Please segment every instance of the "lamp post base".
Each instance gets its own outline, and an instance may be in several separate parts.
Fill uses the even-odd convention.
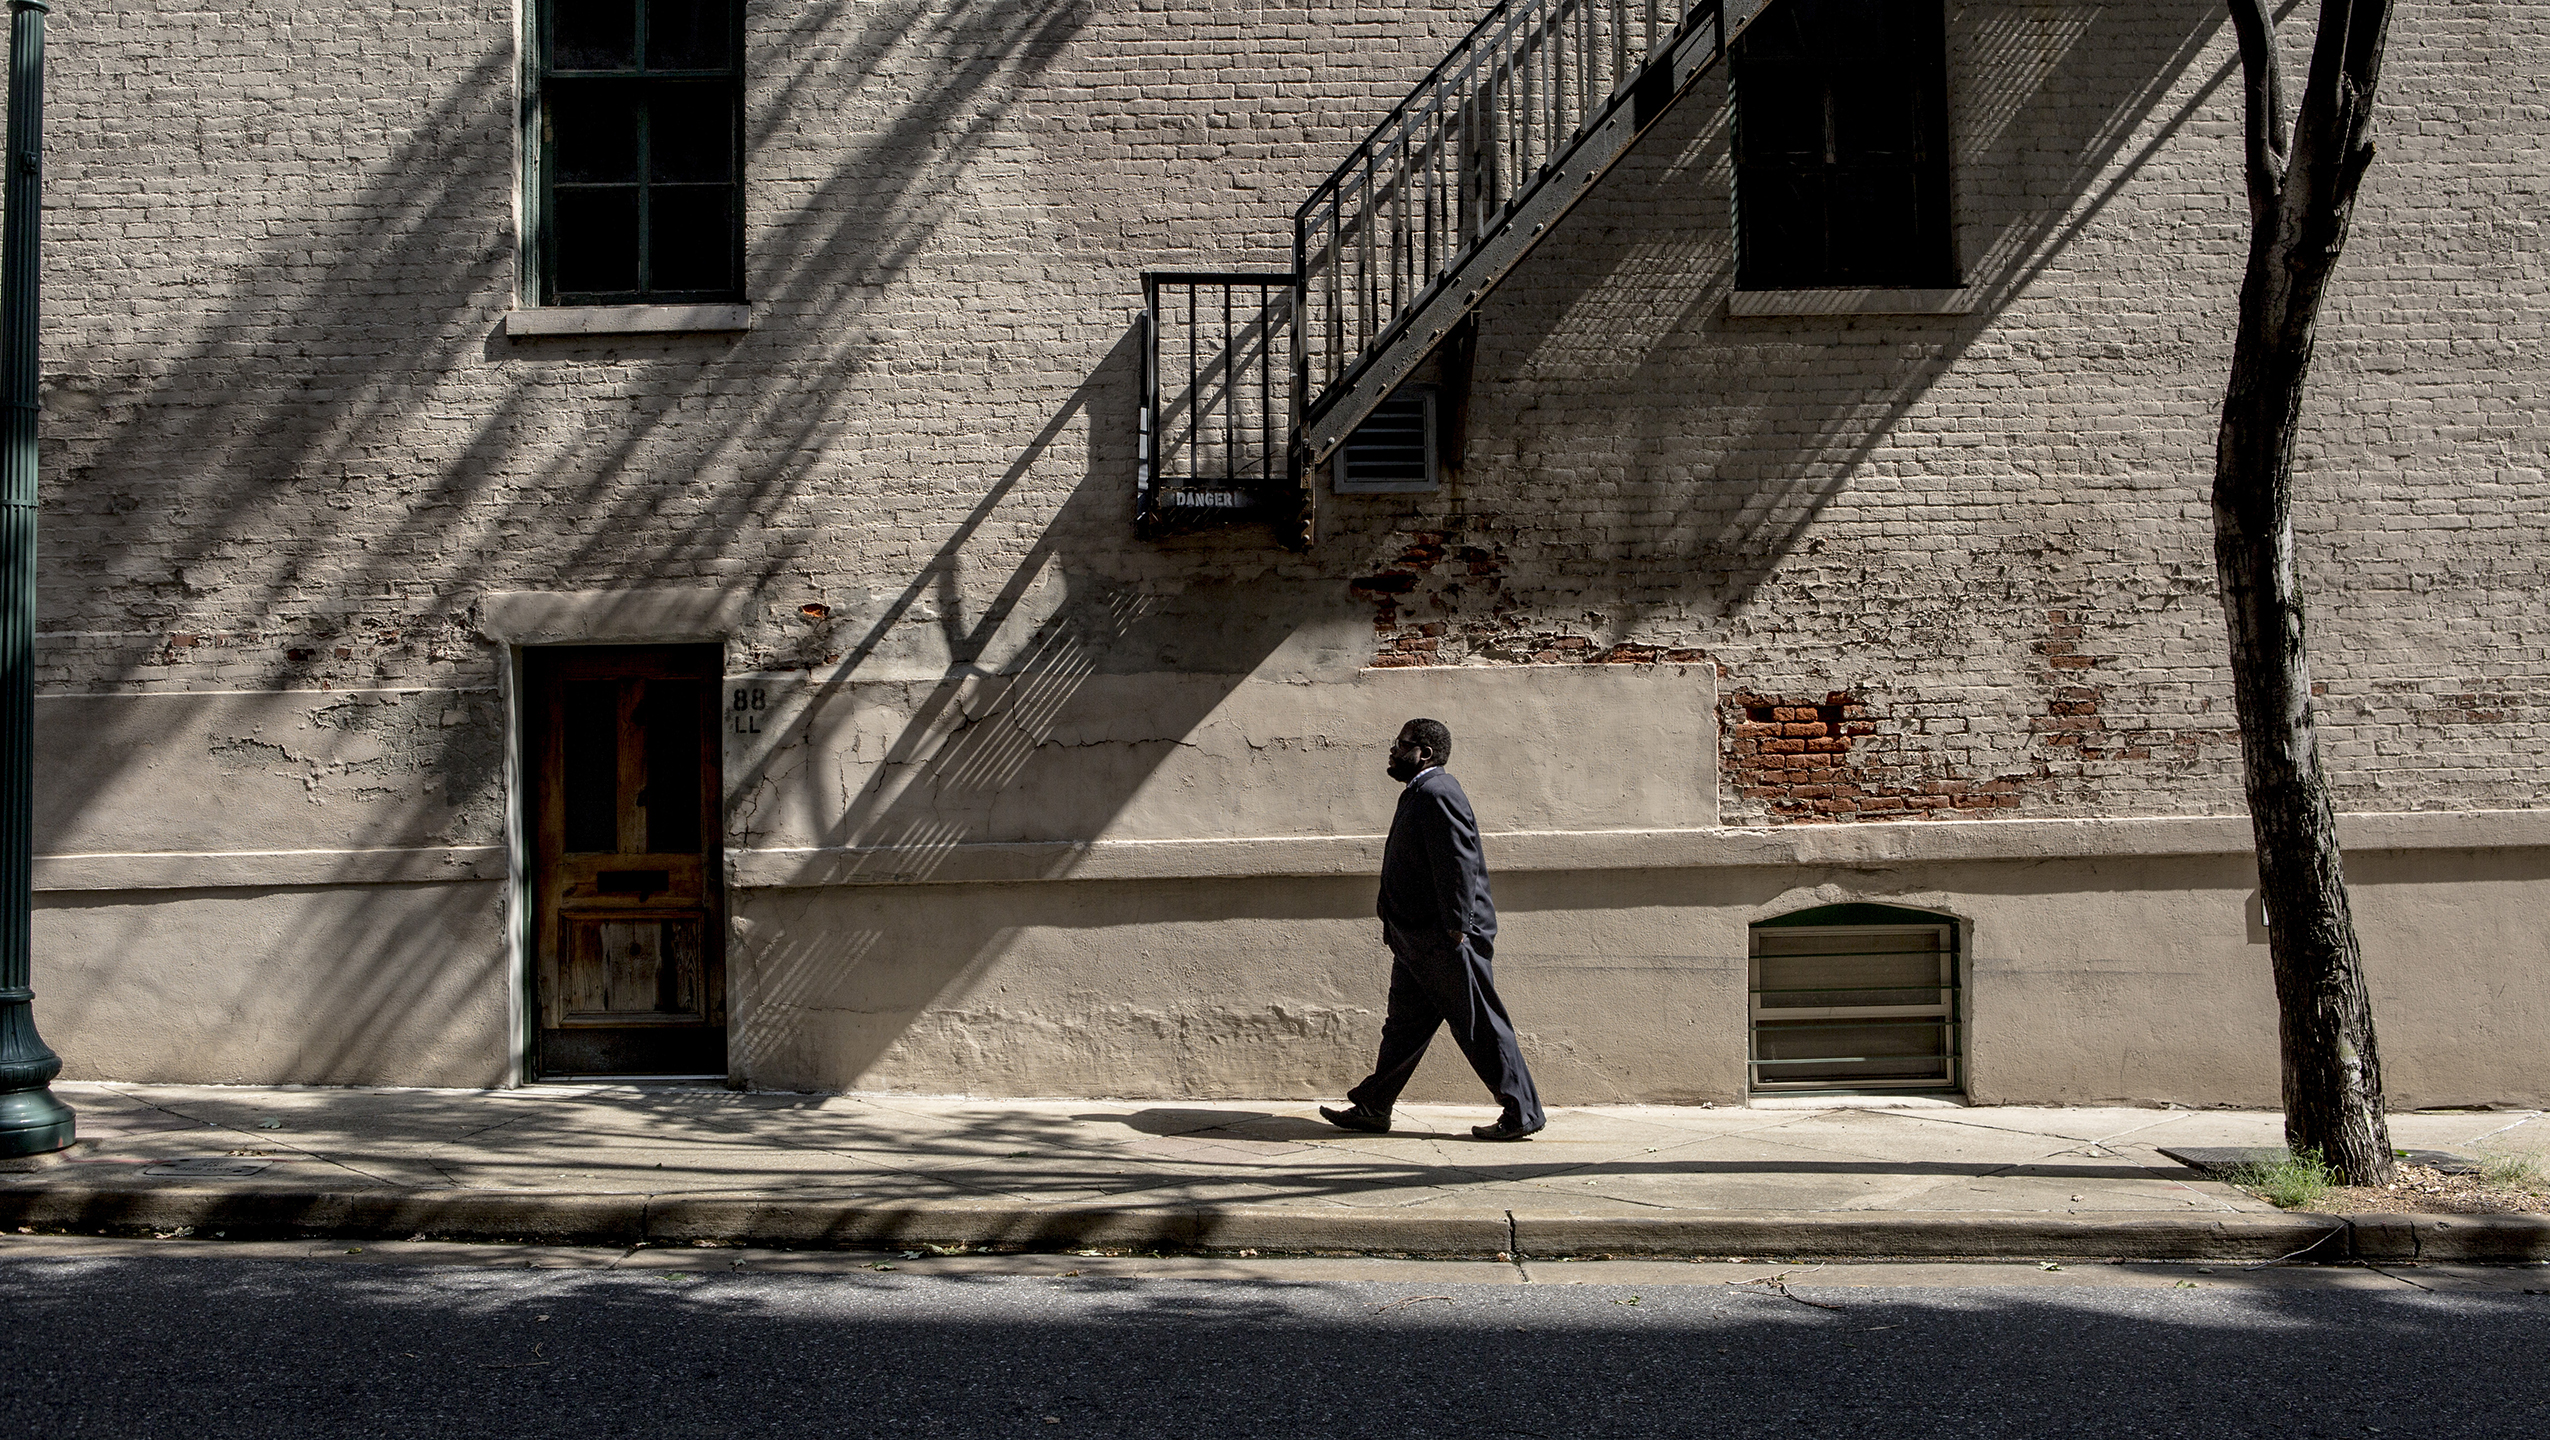
[[[49,1082],[60,1073],[62,1062],[35,1031],[30,994],[22,985],[0,989],[0,1159],[46,1154],[70,1146],[75,1136],[74,1111],[49,1091]]]
[[[76,1123],[74,1112],[42,1086],[32,1089],[0,1093],[0,1158],[15,1158],[50,1153],[68,1147],[75,1139]]]

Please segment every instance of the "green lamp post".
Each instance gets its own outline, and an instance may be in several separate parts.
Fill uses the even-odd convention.
[[[37,268],[40,236],[40,151],[45,0],[11,0],[4,222],[0,222],[0,1157],[36,1155],[66,1148],[75,1136],[75,1114],[48,1090],[62,1063],[39,1036],[33,1017],[31,917],[33,776],[33,658],[36,606],[39,381]]]

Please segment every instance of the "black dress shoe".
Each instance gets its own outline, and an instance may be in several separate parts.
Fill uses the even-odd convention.
[[[1473,1126],[1471,1132],[1474,1138],[1485,1141],[1517,1141],[1525,1139],[1544,1128],[1546,1120],[1526,1125],[1515,1119],[1500,1118],[1495,1124]]]
[[[1388,1132],[1391,1127],[1391,1118],[1388,1112],[1374,1110],[1360,1103],[1345,1109],[1337,1109],[1324,1106],[1319,1107],[1322,1115],[1329,1123],[1346,1130],[1376,1134]]]

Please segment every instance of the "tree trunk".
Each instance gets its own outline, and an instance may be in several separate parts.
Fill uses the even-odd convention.
[[[2222,411],[2213,494],[2216,545],[2249,804],[2279,1008],[2287,1145],[2316,1153],[2348,1184],[2388,1183],[2393,1168],[2374,1029],[2313,716],[2304,605],[2294,562],[2291,519],[2293,454],[2321,299],[2346,237],[2355,195],[2373,151],[2368,132],[2390,5],[2362,0],[2323,0],[2311,71],[2293,131],[2287,138],[2272,13],[2265,0],[2230,0],[2247,82],[2247,162],[2252,234],[2229,384]]]

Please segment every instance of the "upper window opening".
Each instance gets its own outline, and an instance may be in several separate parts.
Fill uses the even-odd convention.
[[[540,301],[559,305],[728,302],[741,300],[741,7],[737,0],[542,0],[538,102]]]
[[[1740,286],[1747,289],[1831,287],[1944,287],[1957,285],[1949,225],[1944,27],[1940,0],[1787,0],[1767,8],[1732,46]]]

